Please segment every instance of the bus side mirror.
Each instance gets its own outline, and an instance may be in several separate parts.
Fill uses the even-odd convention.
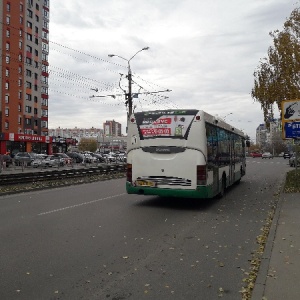
[[[247,140],[246,142],[246,146],[249,147],[250,147],[250,141]]]

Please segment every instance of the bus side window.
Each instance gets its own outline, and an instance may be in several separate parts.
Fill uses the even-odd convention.
[[[234,136],[234,148],[235,158],[234,156],[235,162],[240,162],[243,157],[244,149],[244,143],[245,145],[243,138],[239,136]]]
[[[216,127],[213,126],[209,124],[206,124],[207,145],[207,161],[208,167],[211,167],[217,165],[217,160],[216,162],[217,154],[217,132]]]
[[[233,149],[231,141],[231,135],[225,130],[221,128],[218,128],[218,155],[219,165],[229,165],[230,161],[230,156],[233,155]]]

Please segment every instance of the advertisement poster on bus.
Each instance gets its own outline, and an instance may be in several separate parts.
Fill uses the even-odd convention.
[[[299,139],[300,137],[300,130],[299,126],[300,122],[300,99],[297,99],[293,100],[288,100],[282,101],[281,107],[282,109],[282,121],[283,135],[283,139]]]
[[[161,137],[184,137],[190,125],[194,118],[194,112],[191,114],[186,113],[186,114],[160,114],[156,112],[152,114],[143,115],[143,117],[138,119],[138,124],[142,138]]]

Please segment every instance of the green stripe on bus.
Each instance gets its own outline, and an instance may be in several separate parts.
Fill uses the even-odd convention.
[[[132,186],[129,182],[126,182],[126,189],[128,194],[154,195],[164,197],[169,197],[190,198],[211,198],[215,196],[212,191],[212,186],[198,186],[197,189],[190,190],[184,189],[172,189],[162,188],[140,187],[136,187]]]

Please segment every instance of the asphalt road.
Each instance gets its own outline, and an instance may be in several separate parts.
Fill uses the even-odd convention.
[[[206,200],[167,199],[148,196],[127,195],[125,191],[125,179],[119,179],[69,187],[25,193],[0,197],[0,299],[8,300],[13,299],[91,299],[132,300],[149,299],[153,300],[184,299],[241,299],[241,289],[246,283],[242,280],[248,276],[252,254],[257,248],[256,237],[261,234],[261,229],[277,200],[277,193],[286,171],[289,167],[283,157],[264,161],[260,158],[248,158],[247,173],[239,185],[232,187],[222,199]]]

